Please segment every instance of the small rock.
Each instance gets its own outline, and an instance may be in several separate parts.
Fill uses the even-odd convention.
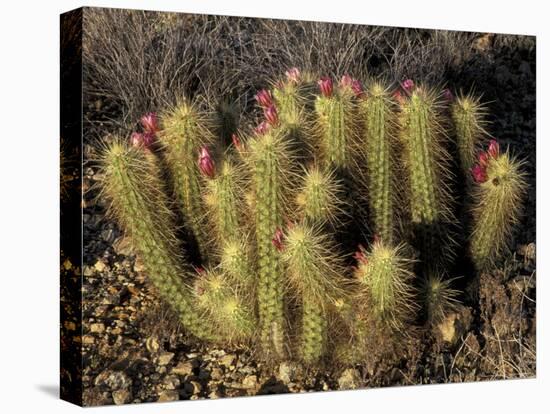
[[[113,229],[106,229],[101,232],[101,237],[104,241],[108,243],[112,243],[114,241],[115,237],[115,235]]]
[[[179,400],[179,394],[177,390],[163,390],[159,395],[158,402],[164,402],[175,401]]]
[[[220,365],[225,367],[229,369],[233,368],[234,370],[234,364],[236,359],[236,355],[232,354],[228,354],[220,358],[219,363]]]
[[[99,272],[103,272],[105,270],[106,266],[104,262],[100,260],[99,260],[95,263],[94,268]]]
[[[90,326],[90,332],[95,333],[101,334],[102,333],[105,331],[105,327],[103,323],[92,323]]]
[[[162,366],[168,365],[173,358],[174,357],[174,353],[166,352],[158,356],[158,363],[161,367]]]
[[[134,271],[139,273],[145,271],[145,267],[143,263],[139,257],[137,257],[134,264]]]
[[[456,344],[461,337],[469,330],[472,320],[471,310],[463,306],[460,306],[457,312],[454,312],[448,315],[438,324],[436,328],[442,341],[452,345]]]
[[[246,377],[245,377],[242,383],[243,388],[248,389],[254,389],[256,388],[258,384],[257,377],[256,375],[250,375]]]
[[[83,269],[83,275],[86,276],[92,276],[94,273],[94,269],[92,267],[88,266],[84,266]]]
[[[163,383],[166,389],[170,390],[174,390],[179,388],[180,384],[180,382],[179,378],[175,375],[169,375],[164,378]]]
[[[94,344],[95,342],[95,338],[93,336],[89,335],[84,335],[82,338],[82,343],[87,345]]]
[[[192,374],[193,372],[193,363],[190,361],[185,361],[177,364],[177,366],[172,369],[172,373],[183,376],[188,376]]]
[[[160,346],[158,342],[158,339],[154,336],[147,338],[145,345],[146,345],[146,349],[151,353],[155,353],[159,351]]]
[[[338,380],[339,389],[344,390],[350,390],[359,388],[361,385],[361,377],[359,373],[356,369],[350,368],[344,371]]]
[[[202,387],[200,383],[195,381],[191,381],[190,383],[193,387],[193,389],[192,394],[196,395],[200,393],[202,391]]]
[[[199,373],[199,379],[204,380],[204,379],[208,379],[210,377],[213,381],[221,380],[223,373],[221,369],[216,367],[212,369],[210,373],[208,371],[201,369]]]
[[[116,405],[121,405],[130,402],[131,398],[131,392],[127,389],[122,389],[113,392],[112,395],[113,400]]]
[[[299,367],[295,363],[291,362],[282,362],[279,366],[278,376],[280,381],[286,384],[293,382],[295,378],[299,369]]]

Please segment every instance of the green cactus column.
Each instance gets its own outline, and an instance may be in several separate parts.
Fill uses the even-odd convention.
[[[321,158],[327,167],[333,167],[345,171],[350,171],[353,166],[355,149],[357,144],[356,129],[356,104],[353,93],[345,89],[338,90],[333,93],[318,96],[315,102],[315,111],[317,116],[317,120],[319,140],[319,149]]]
[[[374,242],[368,251],[361,249],[356,255],[358,262],[356,276],[362,288],[360,295],[361,299],[367,303],[367,307],[379,322],[394,329],[401,329],[415,309],[414,298],[415,291],[412,285],[413,274],[412,269],[413,261],[408,258],[402,245],[393,247],[380,240]]]
[[[201,147],[214,141],[212,135],[206,125],[206,121],[190,103],[182,102],[164,115],[162,121],[161,142],[163,146],[165,156],[173,182],[175,194],[187,226],[196,239],[201,257],[204,261],[208,261],[208,251],[209,237],[204,228],[205,210],[202,200],[201,191],[202,179],[197,162]]]
[[[396,119],[393,109],[393,105],[388,93],[380,83],[374,83],[371,87],[366,98],[360,102],[360,112],[364,123],[363,136],[364,151],[366,155],[367,167],[367,178],[369,205],[370,205],[372,226],[375,233],[384,241],[391,244],[395,219],[394,214],[393,195],[395,194],[394,179],[395,159],[394,155],[395,147],[395,131]]]
[[[481,157],[480,163],[474,170],[474,177],[477,181],[472,198],[473,202],[472,210],[473,220],[473,227],[470,242],[470,254],[477,269],[484,270],[493,265],[507,249],[509,245],[513,229],[518,222],[526,189],[525,175],[520,171],[522,163],[514,159],[507,153],[499,153],[498,144],[493,140],[485,157]]]
[[[250,140],[248,161],[250,165],[255,203],[255,226],[259,277],[257,290],[260,321],[260,332],[262,345],[265,351],[272,351],[278,356],[283,356],[284,326],[285,322],[284,313],[284,282],[280,259],[280,253],[274,244],[273,239],[277,231],[282,226],[283,218],[285,179],[291,171],[289,164],[290,160],[288,145],[278,129],[270,129],[269,131]]]
[[[144,149],[130,147],[119,142],[113,142],[105,151],[103,161],[105,176],[103,187],[108,198],[112,202],[111,211],[132,241],[148,272],[149,277],[164,299],[173,306],[178,313],[183,326],[196,336],[211,340],[215,336],[208,325],[204,324],[192,304],[192,294],[189,287],[184,282],[185,271],[176,260],[181,254],[178,250],[178,243],[174,233],[174,219],[168,207],[167,199],[163,193],[158,169],[153,163],[154,158],[147,155]]]
[[[484,127],[486,123],[485,118],[486,109],[480,104],[479,99],[471,96],[465,96],[463,97],[458,97],[451,107],[452,118],[455,130],[457,148],[461,167],[464,174],[469,177],[471,169],[475,163],[480,144],[482,139],[486,134]]]
[[[284,242],[283,257],[288,270],[289,281],[299,300],[302,308],[300,347],[299,351],[302,358],[308,364],[318,362],[327,349],[328,335],[328,309],[345,295],[343,288],[343,276],[344,272],[341,260],[337,255],[337,250],[326,234],[321,233],[320,228],[302,223],[291,226],[287,231]]]
[[[422,88],[418,88],[412,92],[410,97],[403,102],[400,114],[401,128],[401,136],[404,150],[403,159],[407,169],[408,188],[412,229],[416,238],[417,244],[421,252],[421,258],[424,266],[431,267],[442,264],[452,253],[450,246],[451,239],[448,233],[448,224],[454,220],[449,204],[448,180],[452,179],[447,165],[449,157],[443,145],[444,134],[441,128],[442,123],[434,94]]]

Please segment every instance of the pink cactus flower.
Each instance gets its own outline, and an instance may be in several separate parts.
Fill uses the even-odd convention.
[[[143,128],[145,132],[152,134],[156,134],[159,130],[159,126],[158,117],[156,113],[154,112],[148,112],[141,117],[140,121]]]
[[[277,228],[274,235],[272,239],[272,243],[274,246],[278,251],[282,251],[284,247],[283,244],[283,239],[284,235],[282,230],[279,228]]]
[[[478,163],[483,169],[487,168],[488,162],[489,155],[485,152],[481,152],[478,157]]]
[[[267,108],[273,105],[273,101],[272,99],[271,92],[265,89],[260,90],[256,93],[255,98],[258,104],[263,108]]]
[[[297,83],[299,82],[301,73],[299,69],[295,67],[293,67],[286,71],[285,74],[287,78],[290,82]]]
[[[401,85],[404,90],[408,93],[410,94],[413,90],[415,86],[414,81],[411,79],[405,79],[407,80],[403,81]]]
[[[328,97],[332,96],[333,90],[333,83],[331,78],[327,77],[323,77],[316,83],[318,83],[321,93],[324,97]]]
[[[204,274],[205,273],[205,269],[201,266],[199,266],[195,268],[196,272],[200,275]]]
[[[273,105],[270,106],[264,110],[264,115],[266,119],[269,123],[270,125],[275,126],[278,124],[278,114],[275,106]]]
[[[344,74],[346,75],[343,75],[340,81],[340,86],[344,88],[345,87],[351,87],[354,79],[348,74]]]
[[[262,121],[254,130],[257,135],[264,135],[268,131],[270,126],[268,122],[266,121]]]
[[[351,87],[352,90],[358,98],[362,96],[363,94],[363,89],[362,85],[360,81],[356,79],[355,78],[352,82]]]
[[[131,134],[130,141],[131,145],[135,147],[142,147],[146,149],[151,149],[152,145],[154,144],[155,138],[154,134],[147,132],[142,133],[138,132],[134,132]]]
[[[368,259],[365,254],[364,251],[364,247],[361,245],[358,246],[358,251],[355,252],[354,257],[357,260],[358,264],[362,264],[365,265],[368,263]]]
[[[400,90],[397,90],[393,93],[393,97],[396,102],[400,104],[402,104],[404,103],[404,99],[403,95]]]
[[[443,90],[443,96],[444,100],[448,103],[450,103],[454,101],[454,96],[451,90],[447,88]]]
[[[476,183],[482,183],[486,181],[487,181],[487,173],[485,168],[484,168],[480,165],[475,165],[471,170],[473,178]]]
[[[241,150],[242,148],[242,144],[240,139],[237,134],[233,133],[231,137],[233,144],[237,150]]]
[[[489,145],[487,153],[490,157],[494,159],[498,158],[499,154],[499,146],[498,142],[494,139],[492,139],[489,144]]]
[[[202,146],[200,150],[198,162],[199,169],[203,175],[209,178],[214,178],[215,174],[215,165],[213,160],[206,146]]]

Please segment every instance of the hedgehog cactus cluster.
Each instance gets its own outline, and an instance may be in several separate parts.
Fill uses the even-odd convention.
[[[310,365],[336,359],[359,362],[371,351],[374,336],[396,341],[443,318],[459,302],[460,294],[447,270],[456,268],[456,262],[473,264],[461,268],[470,274],[454,275],[471,280],[498,262],[507,250],[514,226],[518,222],[526,185],[521,163],[487,135],[486,110],[474,96],[458,96],[407,80],[393,87],[377,80],[364,84],[346,74],[338,82],[329,77],[317,77],[292,68],[269,89],[262,89],[255,94],[256,118],[239,125],[226,114],[237,111],[211,112],[185,100],[159,114],[147,113],[141,120],[141,131],[111,140],[103,153],[104,191],[111,203],[111,210],[145,264],[151,282],[179,316],[184,329],[196,337],[209,342],[244,344],[259,347],[270,360],[297,358]],[[458,240],[465,240],[467,257],[457,257]],[[456,211],[459,204],[467,206],[467,213]],[[355,251],[346,247],[350,240],[356,244]],[[456,225],[461,214],[466,222]],[[452,235],[466,232],[461,239]]]

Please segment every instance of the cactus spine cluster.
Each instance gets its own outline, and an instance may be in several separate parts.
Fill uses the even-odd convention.
[[[106,147],[103,158],[105,174],[104,192],[112,203],[112,211],[146,265],[150,278],[164,299],[173,305],[187,331],[208,341],[258,345],[270,361],[298,355],[308,366],[335,358],[348,362],[360,362],[408,332],[407,328],[424,319],[430,327],[455,308],[460,293],[453,289],[452,275],[446,276],[444,264],[452,263],[450,225],[455,220],[450,191],[453,180],[447,136],[457,139],[455,155],[471,180],[456,197],[462,197],[471,209],[468,257],[480,272],[497,263],[505,250],[518,219],[526,184],[521,163],[491,141],[488,151],[475,156],[484,134],[484,111],[476,98],[461,97],[446,111],[436,92],[407,80],[395,90],[375,82],[365,91],[358,80],[345,75],[337,86],[327,77],[314,84],[292,68],[273,90],[260,90],[255,97],[265,119],[248,134],[246,126],[235,133],[231,118],[212,126],[206,121],[211,118],[186,101],[163,113],[160,127],[154,114],[142,117],[143,132],[134,132],[127,143],[117,138]],[[177,209],[181,210],[187,230],[196,239],[203,265],[186,263],[185,245],[177,239]],[[353,264],[346,237],[362,242],[369,233],[375,240],[357,250]],[[357,234],[343,234],[343,217],[351,216]],[[364,201],[368,211],[353,208]],[[162,180],[165,176],[173,186],[170,190]],[[233,146],[226,145],[230,132]],[[446,130],[452,120],[452,133]]]

